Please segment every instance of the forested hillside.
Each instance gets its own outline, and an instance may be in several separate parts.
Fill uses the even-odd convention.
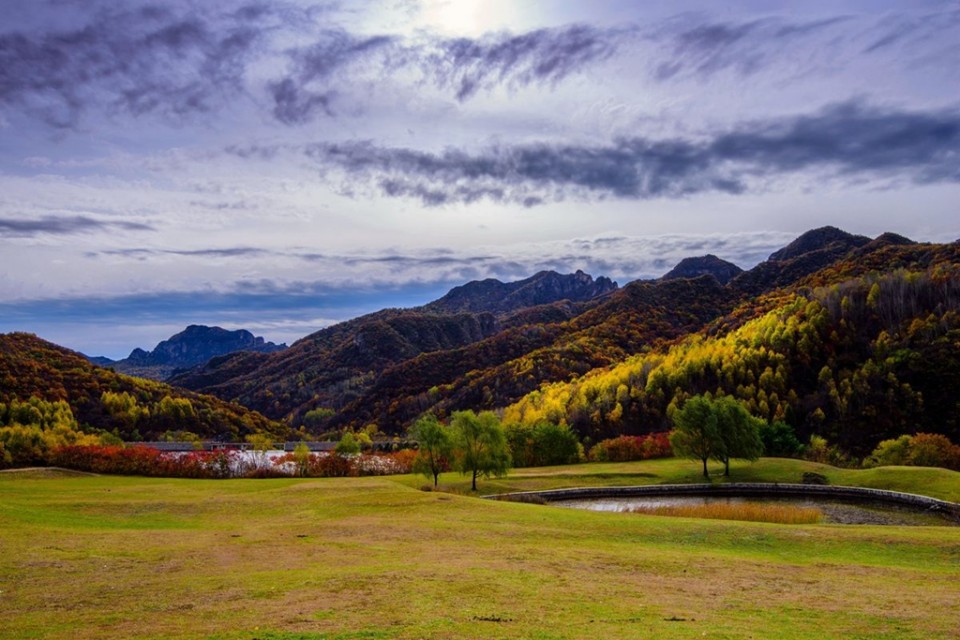
[[[956,441],[960,433],[960,271],[954,246],[951,261],[938,263],[922,271],[899,270],[886,274],[872,273],[836,284],[793,294],[781,306],[726,333],[714,336],[693,335],[667,350],[638,355],[608,369],[596,371],[572,382],[547,385],[506,409],[504,420],[532,424],[542,421],[566,422],[582,434],[597,438],[622,433],[645,433],[669,429],[669,415],[689,397],[696,394],[732,395],[744,402],[752,414],[769,421],[781,420],[794,427],[802,440],[815,433],[856,454],[866,455],[880,440],[918,431],[941,433]]]
[[[45,414],[55,413],[67,423],[90,433],[109,432],[124,440],[157,440],[166,432],[187,431],[205,438],[238,441],[250,434],[263,432],[283,435],[286,428],[247,408],[207,395],[197,394],[154,381],[126,376],[92,364],[82,355],[24,333],[0,334],[0,426],[7,424],[25,425],[49,421]]]
[[[506,405],[547,382],[565,380],[623,359],[629,355],[697,330],[733,306],[734,297],[711,276],[656,282],[635,282],[605,297],[602,301],[570,319],[558,322],[535,322],[506,330],[480,342],[455,350],[426,353],[385,370],[365,393],[339,411],[330,424],[356,426],[371,422],[383,425],[405,425],[427,410],[443,416],[460,409],[492,409]]]

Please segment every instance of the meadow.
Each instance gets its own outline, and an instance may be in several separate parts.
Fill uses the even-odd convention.
[[[0,638],[187,638],[229,640],[295,640],[383,638],[932,638],[960,638],[960,527],[790,525],[592,512],[479,499],[466,493],[470,479],[444,473],[441,492],[420,490],[427,481],[417,476],[212,481],[88,475],[43,471],[0,474]],[[831,482],[907,491],[960,501],[960,473],[933,469],[897,467],[850,471],[792,460],[763,459],[752,465],[734,465],[734,481],[796,481],[804,470],[822,472]],[[700,470],[687,460],[664,460],[516,470],[506,478],[481,482],[481,492],[587,486],[696,481]]]

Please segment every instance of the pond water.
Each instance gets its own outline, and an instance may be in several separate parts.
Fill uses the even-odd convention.
[[[958,525],[957,521],[946,515],[928,511],[920,508],[883,502],[870,502],[794,497],[749,498],[726,496],[639,496],[635,497],[596,498],[550,501],[550,505],[562,507],[612,512],[629,512],[635,509],[713,504],[718,502],[732,504],[744,503],[779,504],[818,509],[823,513],[822,523],[839,524],[865,524],[931,526],[943,526]]]

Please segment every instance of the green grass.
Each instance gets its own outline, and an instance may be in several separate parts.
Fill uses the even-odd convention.
[[[957,638],[960,615],[960,527],[900,527],[767,524],[588,512],[417,490],[427,481],[414,477],[308,480],[198,481],[113,477],[0,474],[0,638],[185,638],[235,640],[292,640],[402,638],[865,638]],[[687,461],[666,461],[521,470],[504,479],[482,483],[483,490],[696,481],[697,466]],[[948,497],[960,495],[960,474],[919,469],[844,471],[793,461],[763,460],[752,466],[735,466],[733,479],[796,481],[804,470],[818,470],[832,479]],[[465,480],[446,474],[440,484],[463,491]]]

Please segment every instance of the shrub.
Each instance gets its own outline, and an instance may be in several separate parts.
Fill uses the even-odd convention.
[[[942,467],[955,470],[960,470],[960,446],[953,444],[944,434],[918,433],[912,437],[910,442],[908,464],[916,466],[929,466]]]
[[[910,453],[911,436],[907,435],[903,435],[898,438],[881,441],[874,450],[871,455],[866,458],[863,463],[864,467],[869,467],[899,465],[904,465],[908,464]]]
[[[599,442],[590,450],[590,459],[594,461],[600,461],[619,462],[668,457],[672,455],[668,433],[661,432],[640,436],[621,436]]]
[[[811,485],[828,485],[829,481],[826,476],[815,472],[804,472],[802,475],[802,484]]]
[[[956,470],[960,470],[960,446],[954,444],[943,434],[919,433],[913,436],[903,435],[897,438],[881,441],[868,458],[864,460],[864,466],[871,467],[891,465],[902,465],[940,467]]]
[[[326,453],[328,454],[313,455],[308,465],[307,474],[312,477],[346,477],[359,475],[358,470],[353,463],[353,458],[348,456],[337,453]]]

